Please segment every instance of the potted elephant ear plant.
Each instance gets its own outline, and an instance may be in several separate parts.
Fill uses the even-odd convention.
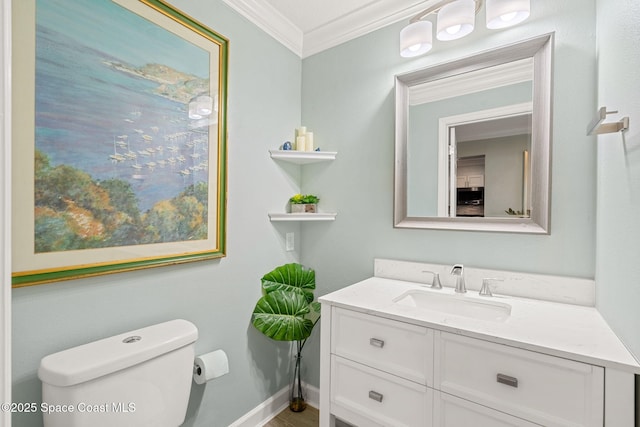
[[[300,412],[306,408],[302,387],[300,366],[302,350],[320,317],[320,304],[314,300],[315,280],[315,271],[296,263],[281,265],[261,278],[263,295],[258,301],[253,311],[252,320],[253,325],[266,336],[274,340],[295,342],[296,349],[295,362],[291,387],[289,407],[291,411]]]

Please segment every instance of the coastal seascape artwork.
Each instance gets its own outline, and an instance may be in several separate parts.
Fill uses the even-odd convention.
[[[223,256],[225,169],[224,123],[219,123],[225,116],[220,110],[226,106],[226,40],[159,0],[35,0],[35,41],[33,159],[33,257],[43,259],[43,271],[34,271],[39,275],[56,271],[69,272],[50,276],[53,281],[72,277],[78,268],[71,259],[68,265],[54,266],[67,254],[81,261],[82,276]]]

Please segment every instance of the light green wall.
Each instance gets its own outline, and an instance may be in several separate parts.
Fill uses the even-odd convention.
[[[403,59],[398,55],[399,31],[407,22],[401,22],[303,60],[302,120],[314,132],[321,148],[339,151],[337,159],[329,168],[311,165],[303,170],[303,190],[323,195],[322,205],[339,213],[334,223],[305,225],[301,261],[317,270],[320,295],[343,287],[373,275],[373,257],[382,257],[450,264],[461,263],[471,266],[593,278],[595,259],[595,147],[591,139],[585,136],[585,127],[596,109],[595,0],[532,1],[532,17],[520,26],[500,31],[487,30],[480,24],[468,38],[446,43],[437,41],[429,54],[413,59]],[[394,75],[424,67],[553,31],[555,32],[553,110],[551,232],[549,236],[455,231],[393,229],[394,113]],[[317,340],[306,358],[317,357]],[[310,380],[317,384],[317,368]],[[482,22],[485,14],[481,11],[477,21]]]
[[[632,115],[632,127],[622,143],[620,135],[600,137],[598,159],[598,304],[610,323],[636,354],[640,354],[637,331],[640,271],[637,266],[639,227],[632,210],[638,211],[640,191],[638,134],[633,127],[633,114],[640,115],[638,101],[629,95],[640,90],[634,72],[640,64],[638,57],[627,58],[640,38],[636,24],[640,14],[633,0],[616,0],[616,9],[603,0],[536,1],[531,18],[520,27],[494,32],[478,27],[470,37],[445,44],[437,41],[432,53],[415,59],[403,59],[397,54],[399,23],[305,59],[299,58],[217,0],[174,0],[170,3],[231,39],[229,79],[229,198],[226,259],[19,289],[13,292],[13,401],[22,402],[39,401],[40,387],[36,372],[39,361],[46,354],[112,334],[177,317],[193,321],[200,329],[197,354],[223,347],[229,356],[231,373],[202,387],[193,385],[186,426],[226,426],[287,384],[288,349],[257,334],[248,322],[259,292],[259,278],[274,266],[298,259],[298,252],[285,253],[283,238],[285,231],[296,231],[296,244],[302,243],[301,261],[316,270],[320,295],[373,275],[373,257],[395,258],[584,277],[595,277],[596,151],[594,139],[585,137],[584,128],[596,110],[595,6],[599,4],[600,86],[598,103]],[[556,32],[553,121],[551,236],[545,236],[393,229],[393,75],[552,31]],[[319,193],[323,210],[339,212],[336,222],[278,226],[269,223],[265,212],[282,210],[287,198],[298,189],[299,168],[277,165],[268,158],[267,149],[276,147],[302,122],[315,132],[316,142],[322,149],[339,151],[336,162],[304,166],[302,174],[302,191]],[[318,341],[314,339],[304,352],[310,383],[318,384]],[[41,426],[40,416],[19,415],[14,417],[15,427]],[[614,22],[624,22],[621,35],[613,33]]]
[[[627,115],[630,119],[630,129],[623,133],[607,134],[592,138],[591,144],[597,144],[597,192],[597,255],[596,274],[597,306],[611,327],[640,361],[640,219],[640,97],[640,79],[637,72],[640,67],[640,50],[637,45],[640,40],[640,4],[635,0],[597,0],[598,99],[598,106],[606,106],[610,110],[619,110],[620,114],[609,116],[608,121],[613,121]]]
[[[407,210],[408,216],[437,216],[438,202],[438,174],[439,122],[442,118],[532,101],[532,82],[529,81],[431,102],[416,105],[409,108],[409,114],[407,158]]]
[[[13,398],[15,402],[40,402],[40,383],[36,376],[39,361],[45,355],[104,337],[175,318],[184,318],[196,324],[200,332],[195,353],[200,354],[221,348],[227,351],[231,373],[203,386],[193,385],[186,426],[226,427],[288,384],[289,355],[287,346],[269,341],[250,325],[251,312],[260,294],[260,277],[277,265],[298,260],[299,252],[284,252],[284,232],[294,231],[299,239],[300,226],[272,226],[266,214],[270,211],[281,211],[289,197],[298,191],[299,168],[282,168],[269,158],[268,149],[278,147],[300,122],[301,101],[301,59],[223,4],[222,0],[174,0],[173,4],[187,14],[224,35],[230,40],[229,89],[229,105],[227,257],[217,260],[17,289],[13,293]],[[41,415],[15,414],[13,427],[42,426]]]

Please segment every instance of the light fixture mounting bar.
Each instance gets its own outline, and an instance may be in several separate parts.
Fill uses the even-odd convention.
[[[457,0],[442,0],[428,8],[415,15],[414,17],[410,19],[409,23],[414,23],[419,21],[431,14],[438,12],[441,8],[450,3],[452,3]],[[476,4],[476,8],[475,11],[477,15],[483,3],[483,0],[474,0]]]

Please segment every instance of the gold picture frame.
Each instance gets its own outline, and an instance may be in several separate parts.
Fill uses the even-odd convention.
[[[12,285],[17,287],[224,257],[226,237],[227,107],[228,40],[224,37],[161,0],[115,0],[107,2],[24,0],[13,4],[12,193],[13,238],[12,247],[13,271]]]

